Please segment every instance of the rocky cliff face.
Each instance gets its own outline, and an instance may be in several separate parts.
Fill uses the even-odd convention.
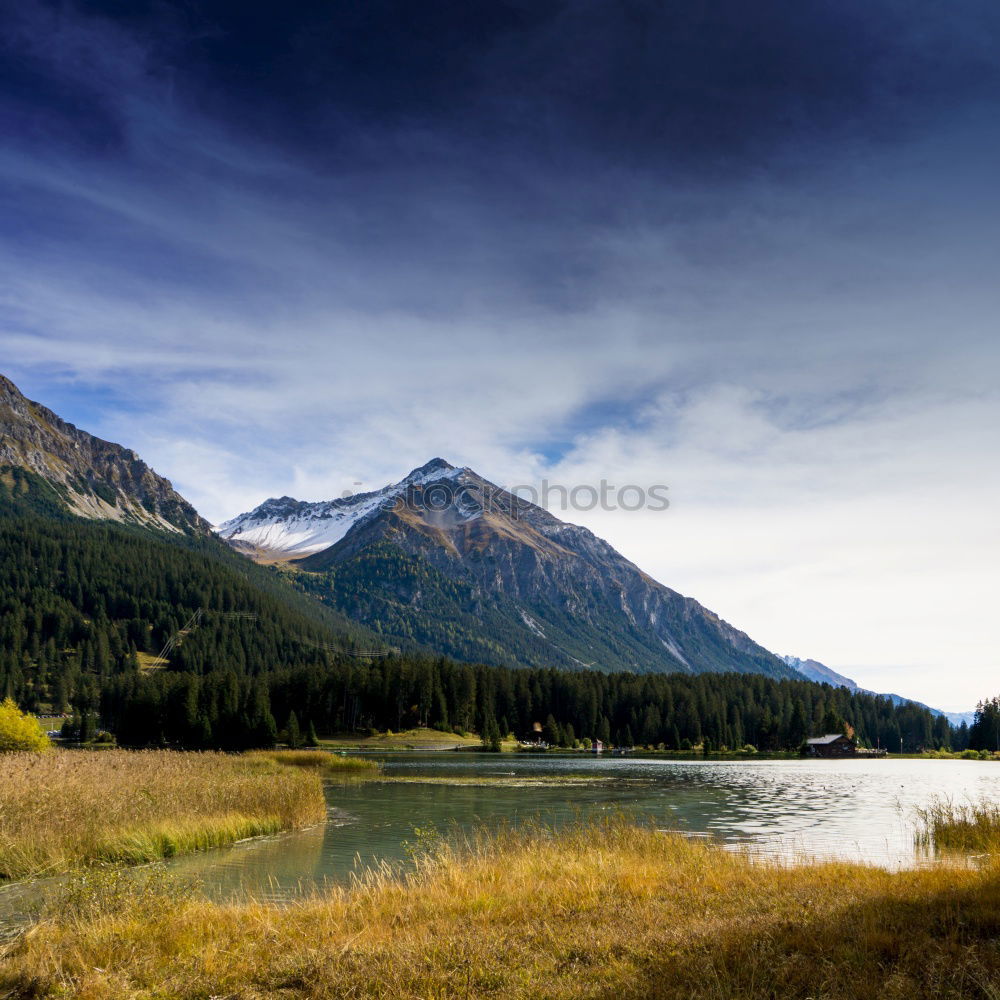
[[[294,565],[313,577],[308,586],[341,609],[390,633],[412,636],[458,656],[496,662],[649,672],[741,671],[791,678],[792,668],[696,602],[658,583],[585,528],[565,523],[543,509],[517,499],[474,473],[436,459],[381,492],[358,498],[349,524],[344,524],[345,508],[319,504],[311,513],[287,499],[272,501],[228,524],[241,526],[231,539],[268,537],[288,555],[295,555],[295,537],[312,512],[321,520],[339,519],[331,546],[317,550],[314,533]],[[287,509],[285,521],[275,513]]]
[[[13,488],[12,469],[25,470],[52,487],[50,499],[57,499],[66,510],[79,516],[138,524],[171,531],[208,533],[210,526],[183,497],[174,490],[170,482],[154,472],[132,451],[89,434],[68,423],[43,406],[25,398],[9,379],[0,375],[0,478],[7,472],[8,488]],[[17,478],[18,488],[27,489],[27,479]]]

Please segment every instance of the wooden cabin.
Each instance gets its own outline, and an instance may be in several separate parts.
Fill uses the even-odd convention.
[[[857,755],[857,743],[851,738],[842,734],[829,734],[811,738],[806,741],[807,755],[817,757],[852,757]]]

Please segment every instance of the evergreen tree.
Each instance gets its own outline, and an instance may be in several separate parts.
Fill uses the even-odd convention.
[[[298,749],[301,745],[301,735],[298,720],[295,712],[291,711],[289,715],[288,722],[286,727],[287,741],[289,748],[294,749]]]
[[[197,726],[197,746],[201,749],[206,749],[211,748],[214,744],[214,738],[211,723],[207,715],[202,714],[199,719]]]
[[[606,716],[602,716],[598,725],[597,738],[606,745],[610,744],[611,740],[611,733],[610,722]]]
[[[648,746],[655,745],[660,739],[661,720],[659,711],[655,703],[651,702],[646,707],[643,718],[641,742]]]
[[[269,749],[275,746],[277,739],[277,726],[274,718],[270,711],[265,711],[257,716],[256,722],[252,727],[251,745],[256,748]]]
[[[973,723],[968,732],[968,745],[970,749],[996,751],[1000,750],[1000,697],[994,697],[978,703]]]
[[[553,715],[549,713],[544,724],[542,732],[543,740],[551,746],[559,745],[562,741],[562,734],[559,726]]]
[[[843,718],[832,708],[828,708],[824,714],[820,723],[820,735],[841,734],[845,732],[846,725]]]
[[[483,748],[490,752],[500,752],[501,748],[501,735],[498,724],[492,714],[487,716],[482,730],[481,737]]]
[[[84,710],[80,716],[80,723],[79,738],[82,743],[92,743],[96,735],[96,716],[88,710]]]

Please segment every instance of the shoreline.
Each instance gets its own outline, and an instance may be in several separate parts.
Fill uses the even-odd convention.
[[[137,1000],[156,994],[187,1000],[212,995],[309,999],[321,995],[495,997],[529,1000],[539,995],[564,1000],[616,995],[624,1000],[708,1000],[823,997],[847,1000],[968,997],[970,987],[1000,985],[1000,956],[995,947],[1000,896],[995,863],[981,870],[947,866],[891,872],[863,865],[831,861],[783,866],[725,851],[718,846],[615,820],[556,831],[543,829],[471,834],[457,845],[433,841],[417,858],[413,874],[372,873],[352,889],[330,890],[290,907],[250,902],[225,904],[159,894],[154,886],[125,898],[93,896],[1,948],[0,988],[13,997],[85,997],[89,1000]]]
[[[298,829],[320,822],[327,816],[323,779],[340,774],[355,780],[378,772],[376,763],[315,752],[261,751],[238,755],[212,752],[102,750],[98,752],[57,750],[45,755],[8,755],[0,758],[0,806],[0,886],[101,866],[134,866]]]

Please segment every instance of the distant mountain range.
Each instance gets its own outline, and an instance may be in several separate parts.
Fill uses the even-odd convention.
[[[909,702],[927,709],[936,715],[946,717],[952,725],[960,726],[964,722],[970,726],[976,716],[974,711],[955,713],[948,713],[897,694],[875,692],[860,686],[852,679],[813,659],[803,659],[787,655],[782,657],[785,663],[808,679],[837,686],[845,687],[852,691],[877,695],[891,699],[897,705]]]

